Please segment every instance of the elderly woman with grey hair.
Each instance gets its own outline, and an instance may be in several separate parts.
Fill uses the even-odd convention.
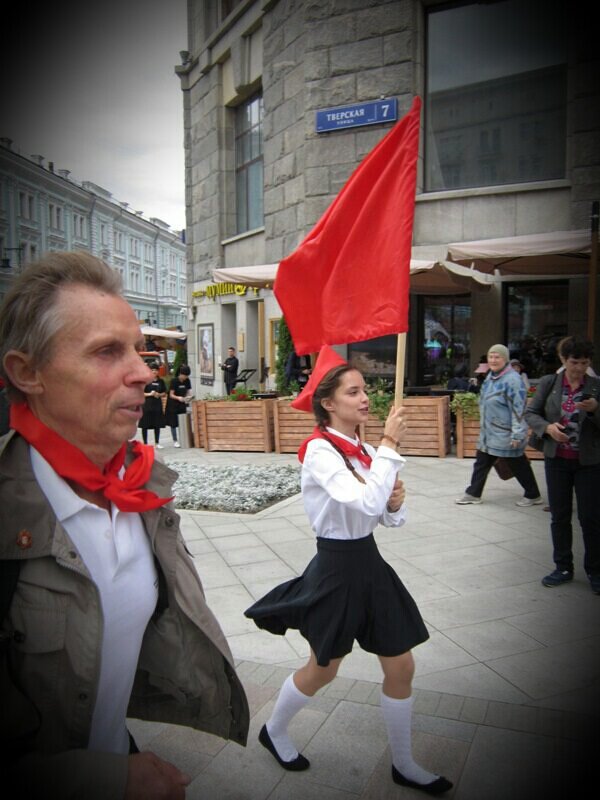
[[[488,351],[487,360],[490,370],[482,385],[480,393],[480,433],[477,452],[470,484],[463,495],[455,500],[458,505],[479,504],[489,472],[499,458],[507,459],[512,472],[524,490],[524,497],[515,504],[525,507],[543,503],[538,486],[529,461],[524,452],[527,442],[528,427],[524,418],[527,400],[526,388],[521,377],[510,365],[508,348],[501,344],[494,344]]]

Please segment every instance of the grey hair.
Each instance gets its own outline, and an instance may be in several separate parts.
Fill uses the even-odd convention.
[[[50,252],[38,261],[27,266],[11,285],[0,306],[0,376],[4,379],[9,399],[23,399],[21,392],[13,385],[4,367],[4,360],[7,353],[14,350],[27,354],[31,359],[31,365],[36,369],[50,361],[53,339],[65,323],[58,309],[59,290],[65,286],[82,285],[115,296],[122,296],[122,283],[120,275],[102,260],[86,252]]]

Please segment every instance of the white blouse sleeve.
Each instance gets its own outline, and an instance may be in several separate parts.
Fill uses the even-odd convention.
[[[341,456],[325,440],[314,440],[309,443],[303,465],[304,469],[308,470],[315,481],[329,494],[332,499],[348,508],[372,516],[387,517],[397,516],[385,511],[386,505],[394,485],[397,471],[404,462],[403,458],[393,450],[384,446],[378,448],[368,473],[363,475],[365,483],[358,481],[346,466]],[[399,521],[392,521],[391,525],[399,525]]]

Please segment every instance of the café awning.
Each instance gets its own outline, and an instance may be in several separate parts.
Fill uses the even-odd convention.
[[[158,328],[146,325],[142,325],[140,328],[143,335],[152,339],[161,338],[180,340],[186,340],[186,333],[181,331]]]
[[[272,288],[277,273],[278,263],[238,267],[219,268],[213,271],[213,277],[216,283],[223,282],[234,283],[257,288]]]
[[[443,262],[412,259],[410,265],[410,291],[419,294],[464,294],[473,290],[487,290],[496,282],[494,277],[474,269],[450,262]],[[278,263],[262,265],[214,269],[213,276],[215,282],[230,282],[257,288],[272,288],[277,273]]]
[[[475,269],[446,261],[433,261],[411,260],[410,267],[410,292],[416,294],[436,294],[443,295],[466,294],[472,291],[488,291],[496,282],[496,278],[491,275],[482,273]]]
[[[564,275],[571,276],[588,274],[591,248],[590,232],[585,230],[576,230],[524,235],[483,240],[449,243],[448,248],[448,258],[452,261],[460,264],[472,266],[480,271],[495,274],[502,277],[509,276],[531,275],[536,277]]]

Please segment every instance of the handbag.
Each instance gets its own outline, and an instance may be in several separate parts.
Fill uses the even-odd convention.
[[[529,436],[527,442],[527,446],[531,448],[540,452],[544,452],[544,445],[545,441],[543,436],[540,436],[536,433],[532,431]],[[556,375],[553,381],[549,383],[549,387],[545,397],[544,398],[544,405],[541,407],[544,408],[547,400],[555,384],[556,380]]]
[[[500,479],[504,480],[508,480],[514,477],[514,474],[510,465],[509,460],[501,457],[499,457],[494,463],[494,468]]]

